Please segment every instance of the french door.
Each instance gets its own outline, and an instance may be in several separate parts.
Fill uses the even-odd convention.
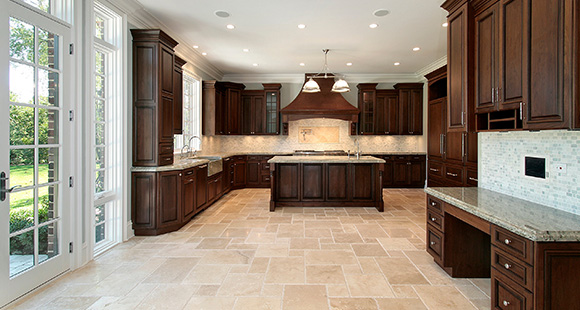
[[[70,215],[70,196],[69,179],[72,161],[71,151],[72,139],[69,112],[72,95],[71,78],[72,73],[69,46],[71,39],[71,30],[67,24],[44,15],[16,1],[3,0],[8,8],[0,11],[2,23],[0,31],[0,67],[2,74],[0,88],[0,246],[0,307],[17,298],[68,269],[70,265],[69,243]]]

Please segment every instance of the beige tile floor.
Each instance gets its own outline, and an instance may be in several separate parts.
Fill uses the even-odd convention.
[[[65,275],[10,305],[9,309],[294,309],[315,309],[490,309],[490,279],[453,279],[441,270],[425,251],[425,195],[421,189],[400,189],[384,190],[385,213],[369,208],[286,208],[268,212],[269,189],[245,189],[231,192],[177,232],[155,237],[135,237],[102,255],[82,268]]]

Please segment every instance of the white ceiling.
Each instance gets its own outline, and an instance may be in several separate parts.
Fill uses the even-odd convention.
[[[323,48],[331,49],[328,57],[330,70],[341,74],[412,74],[446,55],[446,28],[441,27],[446,19],[446,12],[440,8],[442,0],[241,0],[137,0],[147,10],[181,38],[180,44],[199,45],[198,53],[207,52],[206,58],[225,74],[290,74],[320,71],[324,62]],[[391,13],[383,17],[372,15],[378,9],[387,9]],[[220,18],[213,13],[219,10],[230,12],[230,18]],[[368,27],[372,22],[379,25],[375,30]],[[236,25],[234,30],[225,29],[227,24]],[[297,24],[306,24],[305,30],[298,29]],[[421,47],[419,52],[412,52],[413,47]],[[347,61],[353,63],[351,67],[346,66]],[[394,62],[400,62],[400,66],[394,66]],[[246,47],[251,52],[243,52]],[[298,65],[305,62],[304,68]]]

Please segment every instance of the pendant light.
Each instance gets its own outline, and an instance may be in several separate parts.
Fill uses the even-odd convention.
[[[328,67],[327,60],[327,56],[330,49],[324,49],[323,51],[325,55],[325,60],[324,65],[321,71],[314,76],[310,76],[308,80],[303,87],[302,92],[308,93],[312,93],[321,92],[320,87],[314,78],[324,77],[322,78],[331,78],[329,77],[335,78],[335,82],[331,90],[332,92],[336,92],[340,93],[345,92],[349,92],[350,88],[348,84],[344,79],[343,76],[339,76],[338,74],[331,73]],[[327,76],[330,72],[331,76]]]

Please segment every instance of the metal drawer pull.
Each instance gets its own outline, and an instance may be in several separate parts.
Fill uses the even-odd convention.
[[[448,172],[446,174],[453,177],[457,177],[458,175],[459,174],[455,174]]]
[[[512,243],[512,241],[508,239],[505,239],[504,242],[507,246],[508,245]]]
[[[469,177],[469,180],[476,182],[478,182],[478,179],[471,177]]]
[[[430,168],[430,171],[439,172],[439,170],[434,168]]]
[[[507,263],[505,263],[504,266],[505,269],[509,270],[511,267],[512,266]]]
[[[510,305],[510,302],[504,300],[503,303],[504,306],[506,306]]]
[[[169,161],[173,159],[174,158],[165,158],[165,161]]]
[[[199,169],[202,169],[207,167],[207,165],[203,165],[199,166]]]
[[[433,241],[430,242],[431,245],[435,245],[436,243]]]
[[[436,222],[436,218],[432,217],[431,220],[432,222]]]

